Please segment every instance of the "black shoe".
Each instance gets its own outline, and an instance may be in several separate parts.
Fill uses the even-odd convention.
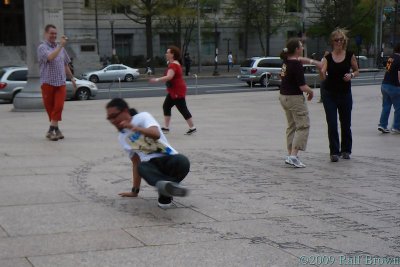
[[[162,127],[161,129],[163,133],[169,133],[170,129],[169,131],[169,128]]]
[[[337,155],[330,155],[330,158],[331,162],[338,162],[339,160],[339,156]]]
[[[345,159],[350,159],[350,153],[347,152],[343,152],[342,154],[342,158]]]
[[[158,199],[158,207],[163,208],[161,209],[166,209],[170,208],[174,206],[172,202],[173,198],[172,197],[168,197],[166,196],[160,195]]]
[[[190,135],[196,132],[198,130],[195,128],[191,128],[193,129],[189,129],[185,134],[186,135]]]
[[[183,197],[187,195],[188,194],[188,190],[184,187],[176,183],[168,181],[161,181],[157,182],[156,186],[158,189],[160,195],[172,197],[173,196]]]

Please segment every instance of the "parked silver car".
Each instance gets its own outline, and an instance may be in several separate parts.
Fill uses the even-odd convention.
[[[5,67],[0,67],[0,99],[12,102],[16,95],[23,89],[27,82],[27,78],[28,68],[24,67],[7,66]],[[89,81],[82,80],[76,79],[77,89],[74,94],[74,89],[71,82],[69,81],[66,82],[67,95],[67,99],[86,100],[92,97],[96,96],[98,90],[97,86],[93,83]]]
[[[306,83],[308,85],[312,88],[319,87],[320,85],[320,79],[318,70],[316,66],[315,65],[311,65],[305,64],[303,66]],[[276,86],[280,87],[281,83],[281,79],[280,72],[278,73],[270,73],[266,75],[270,75],[269,84],[271,86]]]
[[[244,60],[240,67],[240,73],[237,77],[239,80],[244,81],[250,86],[260,83],[263,86],[267,86],[269,81],[268,73],[278,73],[281,71],[282,61],[279,57],[255,57]]]
[[[138,78],[140,74],[138,69],[131,68],[125,65],[121,64],[112,64],[100,70],[96,71],[87,72],[82,74],[82,79],[88,80],[95,83],[103,81],[116,81],[120,78],[123,82],[124,81],[130,82]]]

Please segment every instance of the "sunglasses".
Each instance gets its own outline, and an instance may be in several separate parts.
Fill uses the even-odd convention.
[[[123,111],[119,111],[119,112],[113,114],[109,114],[107,117],[107,120],[112,120],[118,117],[122,112]]]
[[[333,40],[336,42],[344,42],[344,38],[338,38]]]

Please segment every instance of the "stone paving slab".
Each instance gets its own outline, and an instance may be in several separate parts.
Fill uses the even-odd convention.
[[[74,266],[74,267],[93,266],[101,266],[105,267],[114,266],[269,266],[273,267],[288,266],[301,266],[297,258],[287,253],[281,251],[265,244],[254,244],[247,240],[227,240],[223,242],[219,241],[213,242],[202,242],[180,245],[154,246],[139,248],[110,251],[88,252],[42,257],[30,257],[29,259],[35,267]]]
[[[143,246],[143,244],[123,230],[104,230],[100,231],[78,232],[44,235],[33,235],[20,237],[0,238],[0,259],[13,258],[22,258],[34,256],[53,255],[86,251],[95,251],[131,247],[138,247]]]
[[[354,87],[353,131],[354,149],[351,161],[342,160],[334,164],[329,161],[325,118],[322,105],[314,100],[309,103],[311,130],[307,151],[299,155],[308,166],[304,169],[295,169],[284,163],[286,122],[275,91],[213,95],[188,96],[188,104],[199,132],[192,136],[183,136],[187,126],[176,110],[173,110],[171,129],[168,138],[172,145],[191,159],[191,172],[183,183],[192,190],[188,198],[175,198],[175,207],[165,211],[157,207],[157,192],[143,182],[139,198],[119,198],[118,193],[131,189],[131,164],[119,146],[115,130],[105,119],[104,107],[107,100],[76,102],[67,102],[61,126],[66,137],[63,141],[53,142],[46,141],[43,134],[48,126],[44,112],[25,113],[9,111],[9,105],[0,105],[2,132],[0,139],[0,245],[0,266],[60,267],[81,266],[151,266],[163,264],[167,266],[310,266],[300,261],[300,256],[327,255],[335,258],[365,255],[384,256],[398,255],[400,251],[399,182],[400,161],[398,157],[399,135],[381,135],[376,129],[381,103],[379,86]],[[140,111],[150,111],[161,123],[163,98],[128,98],[129,103]],[[30,125],[29,131],[20,125]],[[337,261],[332,266],[340,266]]]
[[[26,259],[24,258],[16,258],[12,259],[0,260],[0,266],[5,267],[32,267],[31,263]]]

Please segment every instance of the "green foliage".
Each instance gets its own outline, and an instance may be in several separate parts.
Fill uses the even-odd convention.
[[[361,35],[365,41],[371,41],[373,37],[375,18],[375,0],[370,0],[310,0],[315,6],[320,16],[307,31],[308,36],[321,37],[328,37],[333,30],[338,27],[349,29],[351,36]]]

